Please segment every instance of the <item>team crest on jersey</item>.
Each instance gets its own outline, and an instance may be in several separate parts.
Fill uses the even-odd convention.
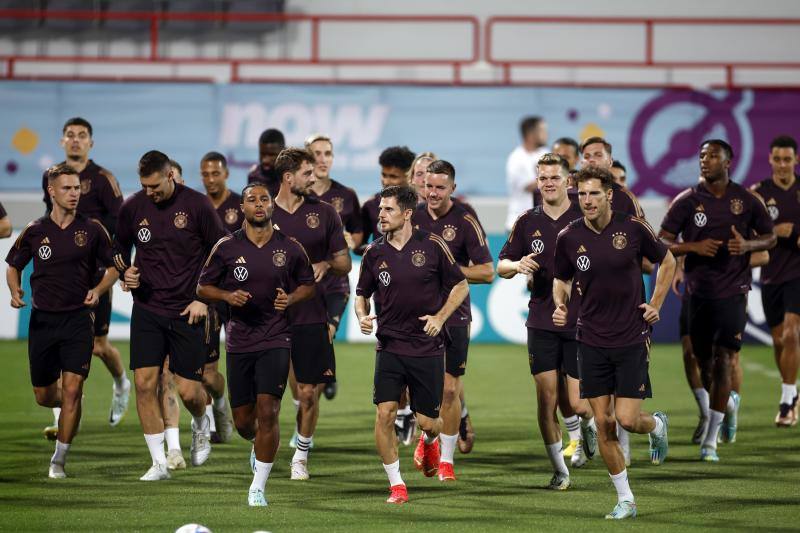
[[[344,210],[344,199],[341,197],[333,197],[330,201],[331,204],[339,214],[340,213]]]
[[[624,249],[627,245],[627,238],[625,232],[618,232],[613,234],[612,239],[612,244],[615,249],[620,250]]]
[[[52,255],[52,251],[50,247],[46,245],[43,245],[38,249],[38,253],[39,257],[43,260],[48,260],[51,256]]]
[[[91,189],[91,180],[89,179],[83,179],[85,180],[80,180],[80,186],[81,194],[84,195],[89,193]]]
[[[442,236],[444,240],[449,242],[454,240],[456,236],[456,228],[451,225],[445,225],[445,226],[442,232]]]
[[[183,212],[177,212],[174,219],[174,224],[176,228],[181,229],[185,228],[188,222],[188,216]]]
[[[590,260],[587,255],[582,255],[577,258],[576,264],[579,270],[582,271],[587,271],[590,267]]]
[[[241,282],[245,281],[248,277],[248,271],[246,267],[242,266],[238,266],[234,268],[233,273],[234,277],[237,281]]]
[[[733,198],[735,199],[731,199],[730,206],[730,211],[735,215],[740,215],[744,209],[744,205],[742,200],[738,198]]]
[[[239,210],[235,208],[230,208],[225,211],[224,219],[226,224],[231,225],[235,224],[239,218]]]
[[[541,254],[544,250],[544,244],[542,240],[540,239],[534,239],[531,243],[531,250],[533,254],[537,255]]]
[[[306,215],[306,223],[309,228],[314,229],[319,227],[320,221],[318,213],[310,213]]]
[[[775,205],[768,205],[767,208],[769,214],[772,220],[774,221],[778,219],[780,213],[778,207]]]
[[[706,225],[707,221],[707,217],[705,213],[701,211],[696,211],[693,218],[694,222],[697,227],[703,227]]]
[[[414,251],[412,255],[412,264],[417,267],[421,267],[425,265],[426,259],[424,252],[420,251]]]
[[[389,272],[385,270],[384,270],[380,272],[378,277],[382,284],[387,287],[389,286],[391,280],[391,276]]]
[[[137,235],[138,240],[142,243],[148,243],[151,238],[151,233],[149,229],[145,227],[143,227],[138,230]]]
[[[286,255],[284,250],[276,250],[273,254],[272,261],[274,266],[279,267],[283,267],[286,263]]]
[[[88,240],[87,232],[82,230],[77,230],[74,235],[74,242],[78,247],[82,247],[86,245]]]

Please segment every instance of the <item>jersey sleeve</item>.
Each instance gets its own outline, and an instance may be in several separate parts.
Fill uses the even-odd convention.
[[[223,225],[213,206],[208,198],[202,198],[200,214],[200,228],[203,239],[207,246],[207,251],[222,238],[228,234]]]
[[[437,235],[431,234],[429,237],[433,242],[438,254],[438,268],[442,287],[444,291],[448,293],[457,284],[466,279],[460,267],[455,260],[446,243],[442,238]]]
[[[640,206],[638,201],[632,193],[625,188],[614,189],[612,204],[614,210],[620,212],[641,218],[644,218],[644,214]]]
[[[306,285],[314,285],[314,273],[309,259],[303,247],[297,242],[295,242],[296,246],[292,257],[294,257],[290,274],[293,282],[295,286]]]
[[[123,199],[117,180],[111,173],[104,169],[99,172],[104,179],[99,181],[103,184],[99,192],[100,202],[106,210],[107,214],[104,220],[102,221],[109,233],[113,235],[116,230],[116,225],[119,212]]]
[[[376,287],[376,281],[372,269],[372,258],[375,253],[371,247],[368,247],[363,256],[360,265],[359,276],[356,288],[356,294],[369,299],[375,291]]]
[[[676,236],[680,234],[684,228],[687,220],[690,213],[691,207],[688,201],[684,197],[673,201],[662,221],[661,226],[663,230]]]
[[[371,200],[366,201],[361,208],[361,220],[363,235],[363,243],[368,243],[371,237],[373,239],[377,238],[376,227],[377,221],[372,220],[372,217],[370,211],[370,204]]]
[[[469,214],[464,215],[465,237],[465,241],[467,253],[470,260],[474,265],[484,264],[493,262],[493,258],[489,249],[485,234],[481,225],[477,218]]]
[[[225,278],[226,270],[224,255],[224,249],[222,244],[231,238],[227,236],[218,241],[214,246],[208,256],[199,276],[198,285],[205,286],[212,286],[219,287]]]
[[[567,247],[567,243],[568,239],[566,231],[562,230],[559,234],[556,241],[556,246],[554,262],[554,278],[565,281],[570,280],[574,277],[575,269],[568,252]]]
[[[750,225],[758,235],[764,235],[773,232],[774,224],[762,200],[753,193],[753,206]]]
[[[351,190],[350,193],[352,205],[352,211],[347,221],[343,221],[346,230],[350,233],[359,233],[363,232],[363,224],[361,214],[361,206],[357,194]]]
[[[6,258],[6,263],[21,272],[30,261],[32,257],[32,250],[30,240],[30,226],[28,226],[18,237],[14,244],[9,251]]]
[[[119,212],[116,231],[113,238],[113,253],[114,265],[121,274],[131,265],[131,252],[133,245],[133,236],[135,229],[133,226],[133,213],[130,204],[123,204]]]
[[[640,237],[640,251],[641,255],[653,263],[660,263],[666,255],[668,248],[656,235],[652,228],[644,219],[636,217],[631,217],[631,219],[639,231]]]
[[[100,221],[92,220],[92,222],[95,226],[98,234],[96,239],[95,252],[95,262],[97,266],[106,268],[115,266],[113,256],[111,236],[107,230]]]
[[[523,234],[523,227],[522,218],[526,215],[521,215],[515,222],[507,240],[504,244],[499,254],[499,259],[508,259],[514,261],[518,261],[525,255]]]

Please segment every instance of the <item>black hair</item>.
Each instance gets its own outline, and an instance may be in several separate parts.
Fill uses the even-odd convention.
[[[70,126],[81,126],[85,127],[88,131],[90,137],[92,136],[93,130],[91,124],[85,119],[81,117],[74,117],[67,120],[64,124],[62,129],[62,133],[65,133],[69,125]]]
[[[561,137],[554,141],[553,146],[557,144],[566,145],[573,147],[576,153],[576,154],[580,153],[580,147],[577,141],[570,137]]]
[[[409,170],[417,155],[406,146],[393,146],[385,149],[379,156],[379,165],[382,167],[393,167],[398,168],[405,172]]]
[[[455,180],[456,171],[453,165],[447,161],[443,160],[435,160],[429,164],[427,168],[427,172],[433,174],[446,174],[450,180]]]
[[[732,147],[725,141],[721,139],[707,139],[701,143],[699,148],[702,150],[702,147],[706,145],[714,145],[720,147],[726,154],[727,160],[732,160],[734,156],[734,152]]]
[[[207,153],[202,157],[201,161],[201,165],[206,162],[211,161],[218,161],[222,164],[223,168],[228,169],[227,161],[226,157],[222,154],[216,151],[212,151]]]
[[[278,155],[275,161],[274,167],[277,174],[281,179],[286,172],[293,173],[298,171],[304,161],[314,165],[315,161],[313,154],[307,150],[302,148],[296,148],[290,147],[282,150]]]
[[[625,166],[618,160],[613,160],[612,164],[612,168],[618,168],[622,170],[625,174],[627,174],[627,170]]]
[[[576,184],[593,179],[600,180],[602,188],[606,191],[612,189],[612,184],[614,183],[613,176],[608,170],[600,167],[592,166],[583,166],[574,176]]]
[[[259,144],[277,144],[282,147],[286,147],[285,138],[282,132],[274,128],[270,128],[262,132],[259,138]]]
[[[612,145],[607,141],[603,138],[598,136],[592,136],[583,141],[580,147],[580,154],[584,151],[586,147],[592,144],[599,143],[603,145],[606,152],[610,155],[612,154]]]
[[[776,137],[771,141],[770,146],[770,151],[774,148],[789,148],[793,149],[796,155],[798,149],[797,142],[794,138],[788,135],[781,135]]]
[[[138,166],[138,173],[140,177],[148,176],[156,172],[165,172],[170,164],[170,158],[162,152],[155,150],[151,150],[146,153],[140,158]]]
[[[180,175],[183,176],[182,166],[176,161],[172,159],[169,160],[169,165],[177,170]]]
[[[392,197],[396,198],[399,206],[403,211],[408,210],[414,210],[417,205],[418,199],[416,191],[413,187],[404,185],[402,186],[390,186],[383,189],[380,193],[380,198],[388,198]]]
[[[523,139],[532,131],[538,127],[540,123],[544,120],[541,116],[526,116],[520,123],[520,133]]]
[[[256,187],[263,187],[271,197],[267,185],[262,182],[258,181],[253,182],[249,183],[241,190],[242,203],[248,191]]]

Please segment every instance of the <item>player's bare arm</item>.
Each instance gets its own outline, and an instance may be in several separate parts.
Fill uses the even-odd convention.
[[[477,265],[461,266],[460,269],[470,284],[486,284],[491,283],[494,279],[494,270],[492,262]]]
[[[362,334],[368,335],[372,333],[373,325],[373,321],[377,318],[376,315],[370,315],[370,304],[368,299],[361,295],[357,295],[355,301],[354,306],[357,317],[359,321],[359,324]]]
[[[555,308],[553,315],[553,323],[557,326],[565,326],[567,323],[567,304],[569,301],[572,285],[572,279],[566,281],[556,278],[553,280],[553,297]]]
[[[21,288],[21,278],[20,271],[9,265],[6,272],[6,277],[11,299],[10,305],[14,308],[21,308],[25,306],[24,298],[24,292]]]
[[[517,274],[529,275],[535,273],[541,266],[532,258],[536,255],[532,253],[522,257],[519,261],[513,261],[509,259],[502,259],[498,262],[497,269],[497,274],[505,279],[511,279]]]
[[[84,303],[89,307],[93,307],[97,305],[99,298],[109,290],[119,278],[119,274],[115,267],[108,267],[103,277],[97,285],[88,292],[86,299]]]
[[[657,274],[655,287],[649,303],[644,303],[639,306],[643,311],[643,317],[648,324],[653,324],[660,319],[659,312],[672,283],[676,268],[676,259],[669,250],[661,262]]]
[[[731,237],[727,243],[728,249],[731,255],[742,255],[746,253],[768,250],[774,247],[777,242],[777,236],[773,233],[758,235],[750,239],[746,239],[736,230],[735,226],[731,226]]]
[[[424,329],[425,333],[430,336],[436,336],[441,332],[443,325],[454,311],[457,309],[469,293],[468,281],[464,279],[457,284],[452,288],[444,305],[435,315],[425,315],[418,318],[425,322]]]
[[[290,306],[309,299],[313,297],[316,290],[315,285],[310,284],[308,285],[300,285],[296,290],[289,294],[279,287],[277,290],[277,295],[273,305],[277,311],[283,311]]]
[[[243,307],[252,296],[249,292],[239,289],[232,291],[226,291],[215,286],[211,285],[197,285],[196,292],[198,298],[208,302],[224,302],[233,307]]]
[[[0,238],[6,238],[11,236],[12,230],[12,225],[10,220],[8,216],[0,218]]]
[[[669,251],[676,257],[692,253],[702,256],[709,257],[714,257],[721,246],[724,244],[723,241],[708,238],[701,241],[687,242],[677,242],[676,235],[661,229],[658,236],[662,241],[669,246]]]

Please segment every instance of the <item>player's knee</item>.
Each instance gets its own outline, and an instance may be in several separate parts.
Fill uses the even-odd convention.
[[[137,395],[142,394],[155,394],[158,381],[158,374],[154,373],[134,372],[134,384],[136,389]]]
[[[35,399],[37,404],[44,407],[55,407],[59,406],[56,391],[49,388],[35,388],[34,393]]]
[[[452,380],[449,382],[446,381],[443,390],[443,404],[452,405],[459,397],[458,383],[456,380]]]
[[[796,346],[800,340],[800,334],[797,325],[792,325],[786,324],[790,327],[784,327],[780,338],[781,350],[785,346]]]
[[[617,413],[616,418],[616,422],[624,429],[629,432],[635,432],[635,428],[638,415],[633,415],[626,413]]]
[[[396,410],[389,406],[379,405],[377,411],[376,422],[378,426],[390,427],[394,425],[396,416]]]

